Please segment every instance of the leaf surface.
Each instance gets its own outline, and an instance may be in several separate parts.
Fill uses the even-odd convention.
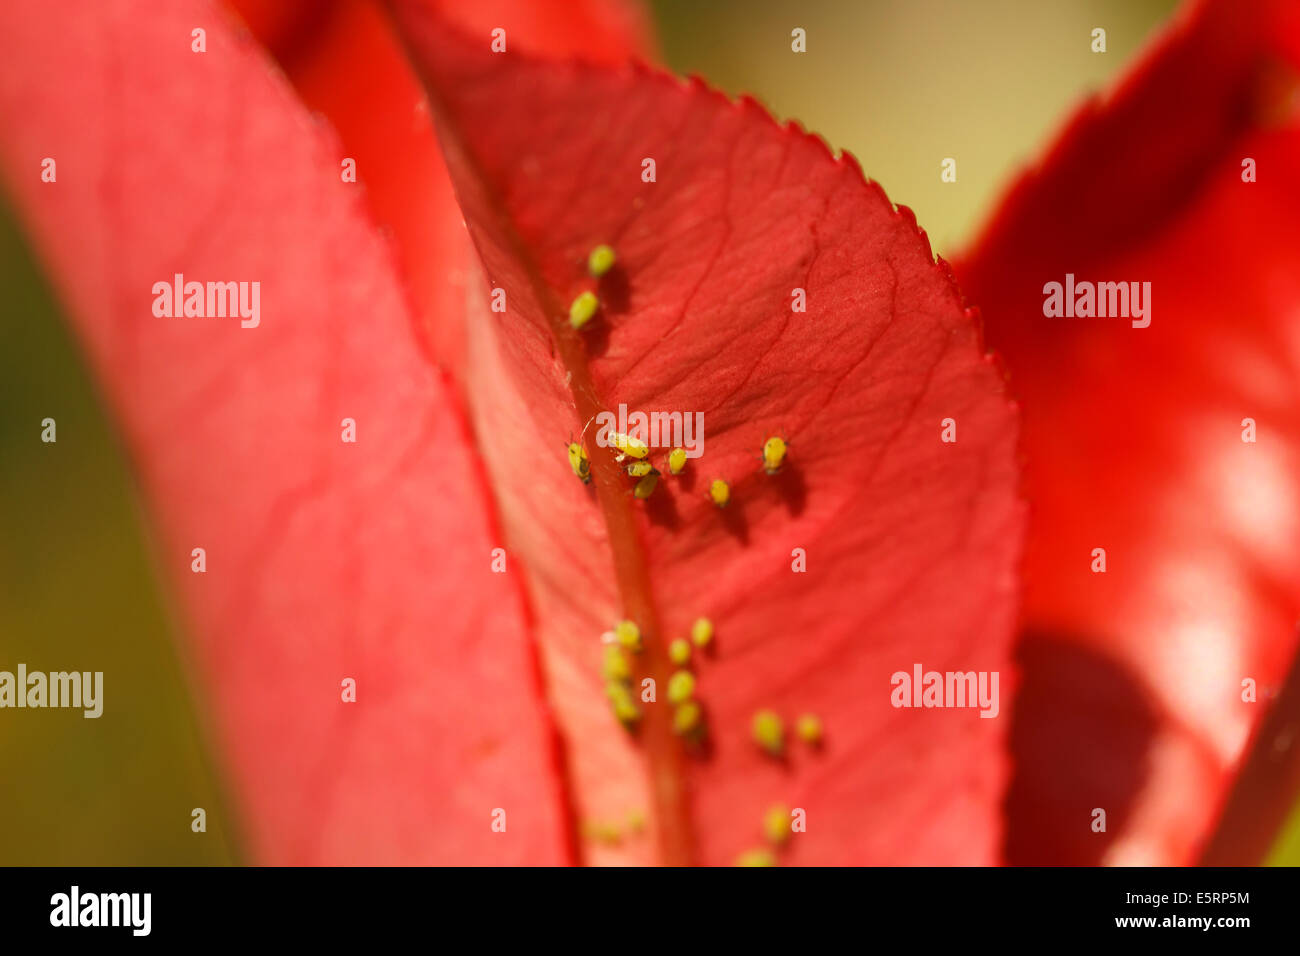
[[[373,0],[234,0],[233,5],[283,68],[306,106],[325,115],[339,136],[378,223],[393,237],[393,249],[410,295],[420,337],[433,360],[459,381],[464,361],[464,291],[468,242],[438,146],[422,89],[386,16]],[[650,49],[649,29],[640,5],[622,0],[427,0],[427,4],[478,36],[490,39],[493,29],[503,29],[508,47],[557,58],[577,55],[614,64]]]
[[[551,702],[564,737],[579,819],[597,824],[643,808],[652,822],[648,837],[584,843],[589,862],[729,862],[762,840],[762,815],[776,803],[805,810],[808,824],[780,857],[790,863],[987,863],[996,859],[1006,719],[980,719],[975,709],[902,709],[891,706],[891,675],[911,669],[1000,672],[1003,703],[1013,690],[1007,659],[1022,511],[1015,495],[1015,417],[996,369],[983,354],[976,323],[906,209],[896,209],[848,156],[834,159],[819,140],[776,124],[750,100],[735,102],[637,67],[614,69],[490,52],[487,38],[461,32],[419,3],[397,3],[396,16],[425,82],[448,168],[485,273],[467,283],[467,393],[510,550],[523,566]],[[611,450],[596,446],[594,416],[622,404],[632,411],[703,413],[704,451],[680,476],[668,476],[660,447],[649,458],[665,473],[653,497],[639,503]],[[647,645],[636,666],[660,688],[635,739],[615,723],[603,696],[600,635],[625,615],[639,623]],[[665,646],[704,615],[716,624],[716,651],[693,664],[708,723],[707,746],[693,752],[671,733]],[[788,739],[784,761],[769,758],[751,740],[751,717],[769,707],[790,723],[805,710],[822,716],[827,737],[818,751]],[[589,287],[599,292],[604,308],[580,334],[567,325],[568,302]],[[583,276],[586,253],[601,241],[614,245],[620,264],[597,284]],[[594,483],[586,488],[570,472],[563,446],[580,434],[591,452]],[[774,433],[790,439],[789,462],[776,477],[763,473],[759,450]],[[731,482],[731,504],[721,512],[706,497],[715,476]],[[491,289],[505,291],[507,312],[489,311]],[[957,442],[940,441],[945,418],[956,420]],[[807,312],[791,311],[796,288],[806,292]],[[646,158],[656,160],[656,181],[642,181]],[[807,572],[792,571],[798,548],[806,555]]]
[[[338,143],[312,119],[265,57],[211,4],[114,2],[7,5],[0,17],[0,122],[6,131],[3,175],[63,296],[106,396],[116,410],[157,528],[159,564],[181,598],[193,673],[246,830],[251,859],[264,863],[557,863],[572,860],[556,743],[543,700],[515,575],[490,573],[491,549],[498,544],[478,463],[451,389],[426,359],[391,258],[352,185],[341,181]],[[153,314],[154,282],[170,283],[177,272],[192,281],[260,282],[260,325],[242,329],[238,318],[163,318]],[[57,183],[41,182],[41,158],[57,159]],[[206,29],[206,53],[191,52],[191,29]],[[191,572],[192,548],[206,549],[206,572]],[[356,421],[357,443],[341,442],[343,419]],[[506,809],[507,833],[492,832],[494,809]],[[342,702],[343,679],[356,680],[356,703]]]

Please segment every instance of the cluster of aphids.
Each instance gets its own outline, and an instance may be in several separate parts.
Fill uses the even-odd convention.
[[[649,447],[634,437],[616,433],[611,439],[619,452],[616,459],[619,463],[632,459],[626,466],[627,474],[636,481],[631,492],[636,499],[648,499],[657,488],[661,473],[648,461]],[[576,330],[583,328],[595,315],[600,307],[600,300],[594,292],[588,290],[579,294],[571,303],[569,314],[571,327]],[[765,472],[769,475],[776,475],[783,467],[787,452],[787,440],[778,436],[771,436],[764,443],[761,455]],[[606,275],[616,262],[616,253],[609,245],[600,244],[588,255],[587,268],[590,275],[598,279]],[[572,472],[586,485],[591,481],[590,462],[587,452],[579,442],[569,442],[567,450]],[[709,497],[718,508],[726,508],[730,501],[731,493],[730,483],[718,476],[710,482]],[[667,470],[673,475],[679,475],[687,464],[687,454],[683,448],[672,448],[666,457]]]
[[[589,289],[579,294],[570,305],[569,314],[570,324],[573,329],[580,330],[595,316],[601,304],[598,296]],[[594,248],[589,254],[587,262],[588,273],[598,281],[612,269],[616,262],[616,254],[610,246],[602,244]]]
[[[633,497],[643,500],[650,497],[657,488],[661,473],[648,461],[649,449],[647,445],[634,437],[615,432],[610,439],[618,451],[616,461],[620,463],[632,459],[625,467],[628,475],[636,480],[632,490]],[[776,475],[783,466],[788,445],[782,437],[772,436],[764,444],[762,455],[765,473]],[[578,442],[570,442],[566,448],[572,472],[586,485],[591,481],[590,460],[585,448]],[[727,508],[731,497],[730,483],[720,477],[712,480],[709,490],[709,497],[717,508]],[[687,454],[683,448],[672,448],[666,457],[666,466],[671,475],[680,475],[687,462]]]
[[[696,676],[690,667],[693,654],[710,646],[714,627],[708,618],[698,618],[691,628],[691,641],[677,637],[668,645],[668,655],[674,667],[668,681],[667,696],[672,709],[673,732],[690,742],[699,742],[706,734],[704,711],[696,696]],[[621,620],[608,635],[602,673],[613,716],[629,731],[636,731],[642,716],[633,690],[631,656],[642,653],[642,638],[639,626],[633,620]],[[661,473],[649,462],[649,445],[631,436],[615,432],[610,441],[617,450],[616,460],[635,482],[631,493],[636,499],[647,500],[657,488]],[[770,757],[783,760],[786,746],[784,721],[773,711],[765,708],[753,714],[751,732],[754,743]],[[568,312],[572,329],[580,330],[596,315],[602,303],[593,291],[583,291],[573,301]],[[777,805],[763,818],[764,831],[773,847],[779,848],[788,839],[790,810]],[[764,440],[761,456],[764,470],[769,476],[779,473],[786,462],[787,440],[775,435]],[[587,264],[589,275],[598,279],[607,274],[617,260],[613,248],[603,244],[590,251]],[[566,449],[573,474],[585,484],[591,483],[591,462],[583,444],[571,441]],[[794,725],[798,738],[814,749],[821,744],[821,720],[813,714],[802,714]],[[718,509],[727,508],[731,497],[730,483],[716,476],[708,487],[709,498]],[[762,848],[745,852],[738,861],[742,865],[773,865],[776,859],[771,849]],[[673,447],[666,456],[666,468],[671,475],[679,475],[688,463],[685,448]]]
[[[676,734],[690,740],[699,740],[704,734],[703,709],[695,697],[696,683],[694,673],[688,669],[692,655],[692,646],[702,651],[711,644],[714,627],[708,618],[699,618],[693,623],[690,642],[680,637],[669,643],[668,654],[675,668],[668,681],[667,697],[673,708],[673,728]],[[615,716],[627,730],[635,730],[642,718],[632,687],[632,669],[628,654],[641,654],[642,641],[639,627],[631,619],[617,622],[609,638],[611,642],[606,649],[602,672],[606,685],[606,693]]]
[[[703,706],[696,697],[697,682],[692,665],[693,657],[711,647],[715,628],[708,618],[699,618],[692,624],[690,641],[679,637],[669,642],[668,655],[674,667],[667,685],[667,699],[672,708],[673,732],[694,745],[704,739],[706,732]],[[639,655],[643,649],[641,631],[634,621],[625,619],[617,623],[612,631],[604,636],[607,643],[602,670],[606,691],[614,715],[629,733],[636,731],[642,717],[633,688],[633,671],[629,655]],[[777,863],[776,852],[788,842],[791,834],[791,810],[782,804],[770,808],[761,821],[763,832],[770,847],[761,847],[744,852],[735,862],[745,866],[771,866]],[[773,710],[764,708],[754,713],[751,724],[752,741],[766,755],[778,761],[784,760],[787,748],[786,726],[781,716]],[[801,742],[814,750],[820,748],[823,730],[820,718],[813,713],[804,713],[795,721],[795,733]]]
[[[630,436],[616,433],[610,439],[618,451],[616,461],[620,463],[632,459],[626,466],[627,474],[636,480],[632,493],[638,500],[647,498],[655,491],[661,474],[647,459],[650,450],[646,444]],[[591,482],[590,461],[586,451],[581,444],[572,441],[568,446],[569,463],[574,473],[585,485]],[[680,473],[686,462],[686,454],[683,449],[674,448],[667,457],[668,470],[675,475]]]

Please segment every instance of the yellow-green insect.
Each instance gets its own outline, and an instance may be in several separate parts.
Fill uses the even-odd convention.
[[[688,700],[676,708],[673,717],[673,729],[676,734],[686,737],[693,736],[703,731],[702,719],[703,715],[702,709],[696,701]]]
[[[616,432],[611,434],[610,443],[620,451],[620,457],[625,456],[637,459],[645,459],[649,452],[649,447],[645,442],[625,434]]]
[[[779,756],[783,753],[784,745],[784,726],[782,720],[775,712],[766,709],[758,711],[754,716],[752,726],[753,738],[760,747],[773,756]]]
[[[586,839],[610,845],[618,844],[622,839],[622,834],[617,824],[612,822],[587,819],[580,824],[581,835]]]
[[[593,248],[589,254],[587,262],[588,273],[592,276],[598,278],[603,276],[612,268],[616,261],[615,251],[608,244],[601,244]]]
[[[681,638],[677,638],[670,643],[668,651],[670,659],[675,665],[684,666],[689,662],[691,655],[691,646],[689,642]]]
[[[773,867],[778,865],[775,855],[768,849],[753,849],[741,854],[737,859],[735,865],[741,867]]]
[[[625,681],[629,680],[631,675],[630,666],[622,648],[616,645],[610,645],[606,647],[602,671],[606,680],[612,682]]]
[[[584,484],[589,484],[591,480],[589,457],[581,444],[575,442],[568,445],[568,456],[572,471]]]
[[[780,471],[784,463],[787,452],[787,442],[779,436],[772,436],[765,441],[762,455],[766,474],[773,475]]]
[[[588,323],[598,310],[600,305],[598,297],[592,292],[588,290],[581,293],[573,300],[569,310],[569,316],[571,327],[575,329],[580,329]]]
[[[638,653],[642,650],[641,635],[638,627],[633,621],[625,619],[617,623],[614,630],[616,640],[621,646],[634,653]]]
[[[689,670],[679,670],[671,675],[667,687],[667,695],[670,702],[674,704],[683,704],[693,697],[695,686],[695,679]]]
[[[614,716],[626,727],[631,728],[639,722],[641,715],[635,704],[629,699],[621,698],[613,703]]]
[[[676,475],[681,473],[685,466],[687,461],[687,455],[685,450],[681,448],[674,448],[669,453],[667,457],[669,470],[671,474]]]
[[[695,621],[692,627],[692,640],[697,647],[704,648],[710,644],[713,638],[714,628],[710,619],[701,617]]]
[[[811,746],[816,746],[820,744],[823,732],[821,720],[815,714],[807,713],[800,716],[796,723],[796,732],[799,738]]]
[[[639,478],[656,472],[651,463],[645,460],[636,460],[627,465],[627,472],[629,476]]]
[[[633,494],[635,498],[644,500],[650,497],[656,489],[660,474],[656,471],[652,471],[639,480],[633,490]]]
[[[606,684],[606,693],[611,703],[611,707],[616,718],[625,726],[630,728],[640,720],[641,714],[634,701],[630,689],[622,682],[611,682]]]
[[[729,502],[730,498],[730,488],[728,483],[724,480],[720,478],[715,478],[711,484],[709,493],[712,500],[715,505],[720,508],[725,508]]]
[[[791,824],[791,812],[789,808],[783,805],[775,805],[768,810],[763,819],[763,827],[764,833],[768,840],[775,845],[780,846],[788,841],[792,833]]]

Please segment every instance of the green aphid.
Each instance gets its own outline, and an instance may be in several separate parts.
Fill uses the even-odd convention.
[[[613,432],[609,438],[610,444],[619,451],[619,455],[616,460],[621,461],[625,457],[630,457],[636,459],[643,459],[647,457],[650,449],[647,443],[635,437],[623,433]]]
[[[670,659],[676,666],[684,666],[690,661],[691,655],[691,645],[687,640],[680,638],[676,638],[670,643],[668,651]]]
[[[778,474],[784,463],[787,451],[787,444],[784,439],[778,436],[772,436],[766,440],[763,447],[762,456],[766,473],[770,475]]]
[[[652,470],[650,473],[640,478],[633,490],[633,496],[638,499],[643,500],[648,499],[654,492],[657,486],[659,479],[659,473]]]
[[[642,649],[641,635],[638,627],[633,621],[624,619],[616,624],[614,631],[616,640],[621,646],[634,653],[640,653]]]
[[[807,744],[814,747],[820,745],[823,734],[823,729],[821,721],[815,714],[807,713],[800,716],[796,723],[796,735]]]
[[[631,673],[629,661],[621,647],[609,644],[606,648],[602,671],[604,678],[608,681],[626,681],[630,679]]]
[[[584,484],[589,484],[591,480],[590,465],[589,458],[584,448],[578,443],[570,443],[567,450],[570,465],[573,472]]]
[[[694,737],[703,732],[703,710],[695,700],[688,700],[676,708],[673,715],[673,729],[677,735],[685,737]]]
[[[741,854],[736,861],[736,866],[745,867],[773,867],[778,865],[775,855],[768,849],[753,849]]]
[[[724,479],[716,478],[711,482],[709,493],[711,499],[715,505],[720,508],[724,508],[728,505],[730,498],[730,486]]]
[[[613,704],[614,714],[621,724],[630,729],[638,723],[641,717],[640,711],[633,702],[619,700]]]
[[[614,265],[616,261],[615,251],[608,244],[600,244],[590,251],[587,261],[587,267],[590,275],[597,278],[604,276]]]
[[[754,716],[752,726],[753,737],[756,743],[771,755],[780,757],[784,749],[784,726],[780,717],[773,711],[765,709],[757,712]]]
[[[606,685],[606,693],[610,700],[613,712],[617,719],[626,727],[630,728],[638,723],[641,717],[640,711],[635,704],[630,690],[624,683],[612,682]]]
[[[580,832],[585,839],[610,845],[621,843],[622,835],[617,825],[609,822],[592,820],[583,820],[580,826]]]
[[[668,455],[668,465],[670,473],[674,475],[680,474],[687,462],[687,455],[685,450],[681,448],[673,448]]]
[[[599,298],[592,292],[588,290],[581,293],[573,300],[569,310],[569,318],[572,329],[580,329],[587,324],[596,313],[600,306]]]
[[[680,704],[684,703],[692,698],[695,690],[695,679],[692,673],[686,670],[679,670],[671,675],[667,687],[667,693],[669,701],[674,704]]]
[[[713,625],[710,619],[702,617],[696,620],[692,627],[692,640],[697,647],[704,648],[708,646],[712,641],[714,630]]]
[[[627,472],[629,476],[636,478],[640,478],[656,472],[652,465],[649,461],[640,460],[634,461],[627,465]]]
[[[768,840],[775,845],[780,846],[789,840],[792,832],[791,823],[791,812],[789,808],[783,805],[775,805],[768,810],[763,819],[763,831]]]

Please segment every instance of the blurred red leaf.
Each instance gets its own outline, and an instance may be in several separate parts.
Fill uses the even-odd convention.
[[[402,3],[398,17],[426,83],[453,182],[485,270],[468,284],[466,392],[511,551],[523,567],[553,708],[567,744],[578,815],[587,820],[619,819],[630,807],[650,807],[657,848],[638,840],[587,847],[587,860],[728,863],[761,838],[763,813],[776,803],[805,808],[810,824],[784,858],[793,863],[986,863],[996,859],[1005,721],[979,719],[975,711],[901,710],[890,706],[890,675],[920,662],[928,669],[1001,671],[1008,696],[1007,639],[1015,597],[1012,575],[1021,517],[1014,491],[1015,418],[996,370],[982,354],[976,323],[906,209],[895,209],[849,158],[834,161],[820,141],[774,123],[760,108],[630,66],[617,70],[489,52],[489,36],[461,33],[417,3]],[[664,703],[647,705],[640,740],[630,740],[609,713],[600,676],[601,632],[626,614],[648,636],[642,669],[663,687],[669,671],[663,647],[703,614],[717,624],[718,652],[696,668],[710,727],[708,756],[684,756]],[[622,403],[631,409],[704,413],[705,454],[641,505],[608,450],[594,448],[592,416]],[[791,745],[785,763],[763,756],[750,739],[750,717],[766,706],[787,717],[815,710],[828,727],[821,753]],[[620,265],[599,286],[605,309],[580,335],[567,326],[567,303],[582,289],[585,254],[600,241],[616,246]],[[594,493],[571,475],[562,445],[584,429],[593,457]],[[765,438],[779,432],[791,441],[790,465],[776,478],[764,474],[758,457]],[[714,476],[731,481],[732,505],[721,513],[705,497]],[[489,288],[504,288],[510,309],[497,315],[486,307]],[[941,443],[941,421],[956,419],[960,440]],[[790,573],[794,548],[807,551],[808,573]],[[808,313],[790,311],[795,288],[807,292]],[[646,157],[656,160],[656,182],[641,180]]]
[[[121,0],[74,21],[59,4],[5,14],[0,115],[11,134],[4,173],[120,417],[160,531],[160,551],[194,632],[195,669],[257,862],[557,862],[568,859],[565,812],[605,822],[648,807],[653,838],[584,846],[587,861],[729,862],[760,839],[762,814],[777,801],[806,809],[810,826],[783,857],[790,862],[990,862],[997,847],[1005,720],[980,720],[975,710],[896,710],[888,703],[895,670],[969,670],[1006,671],[1021,510],[1013,494],[1015,417],[958,294],[909,215],[816,140],[776,125],[756,107],[650,74],[487,54],[487,38],[413,31],[425,53],[442,44],[430,78],[467,217],[489,273],[510,295],[506,315],[488,312],[482,276],[466,282],[465,384],[510,555],[510,574],[489,576],[489,550],[499,542],[456,405],[408,308],[386,248],[338,170],[341,152],[255,51],[204,7],[176,4],[163,12]],[[603,701],[598,634],[626,613],[644,625],[647,670],[665,684],[664,642],[704,614],[717,623],[717,651],[696,667],[710,727],[708,753],[689,756],[668,730],[668,704],[649,705],[639,741],[624,735]],[[704,411],[707,452],[639,509],[611,455],[593,447],[594,496],[570,475],[562,446],[600,407]],[[198,281],[260,281],[266,310],[256,330],[229,319],[161,319],[150,311],[153,284],[181,272]],[[749,717],[760,707],[822,716],[828,739],[817,752],[792,744],[783,763],[761,755],[749,739]],[[621,264],[600,286],[607,308],[580,337],[561,320],[589,247],[615,241]],[[791,460],[778,477],[763,474],[756,455],[773,432],[791,438]],[[733,504],[720,513],[703,496],[712,475],[732,481]],[[539,699],[528,627],[544,658],[546,701]],[[40,182],[40,156],[60,156],[58,183]],[[562,765],[546,719],[553,708],[569,759]],[[658,182],[641,183],[641,157],[659,157]],[[207,548],[207,573],[189,573],[190,548]],[[341,678],[358,680],[357,704],[339,702]],[[338,440],[343,417],[357,420],[358,445]],[[508,833],[490,831],[494,808],[508,810]],[[189,50],[195,24],[207,30],[205,54]],[[808,313],[790,312],[793,289],[807,290]],[[808,573],[790,573],[794,548],[807,551]],[[940,442],[943,419],[955,419],[960,440]]]
[[[1194,4],[1113,93],[1084,107],[1039,167],[1013,186],[982,239],[954,271],[987,318],[990,342],[1005,358],[1023,406],[1027,497],[1033,502],[1026,556],[1022,697],[1017,700],[1014,753],[1018,768],[1008,802],[1008,857],[1016,863],[1190,863],[1207,835],[1239,757],[1294,651],[1300,603],[1300,344],[1295,321],[1300,309],[1300,242],[1293,227],[1300,210],[1300,128],[1296,124],[1294,79],[1269,50],[1299,49],[1295,28],[1273,19],[1274,4]],[[1152,282],[1151,325],[1138,329],[1124,319],[1043,317],[1044,283],[1063,280],[1068,271],[1081,280]],[[1108,810],[1108,833],[1095,835],[1087,825],[1096,806]],[[1091,572],[1093,548],[1106,549],[1107,573]],[[1242,702],[1245,678],[1258,682],[1259,703]],[[1259,182],[1243,182],[1245,158],[1256,161]],[[1257,422],[1258,442],[1241,439],[1246,418]]]
[[[7,4],[0,18],[0,122],[8,134],[2,157],[6,179],[120,420],[160,534],[161,566],[183,596],[200,699],[210,705],[214,734],[247,835],[250,859],[264,863],[456,862],[555,863],[570,860],[555,743],[539,688],[524,608],[511,575],[490,573],[490,549],[497,545],[478,464],[451,391],[422,354],[390,259],[351,184],[341,182],[338,145],[309,116],[263,56],[206,3]],[[152,311],[152,285],[179,273],[194,281],[260,281],[262,322],[245,330],[237,318],[157,318]],[[207,549],[207,573],[190,573],[191,548]],[[41,159],[57,159],[57,183],[41,182]],[[508,834],[492,833],[492,811],[507,808]],[[357,444],[340,442],[342,419],[357,421]],[[206,29],[206,53],[191,52],[191,29]],[[341,681],[357,681],[356,704],[341,702]]]
[[[395,252],[412,299],[418,327],[433,360],[458,379],[464,362],[464,289],[468,244],[420,86],[386,17],[372,0],[232,0],[232,4],[285,70],[306,107],[324,114],[338,133],[347,154],[356,160],[358,177],[379,224],[393,235]],[[615,63],[650,50],[649,28],[640,4],[623,0],[426,0],[427,5],[485,37],[496,27],[506,30],[511,46],[554,57],[576,56]]]

